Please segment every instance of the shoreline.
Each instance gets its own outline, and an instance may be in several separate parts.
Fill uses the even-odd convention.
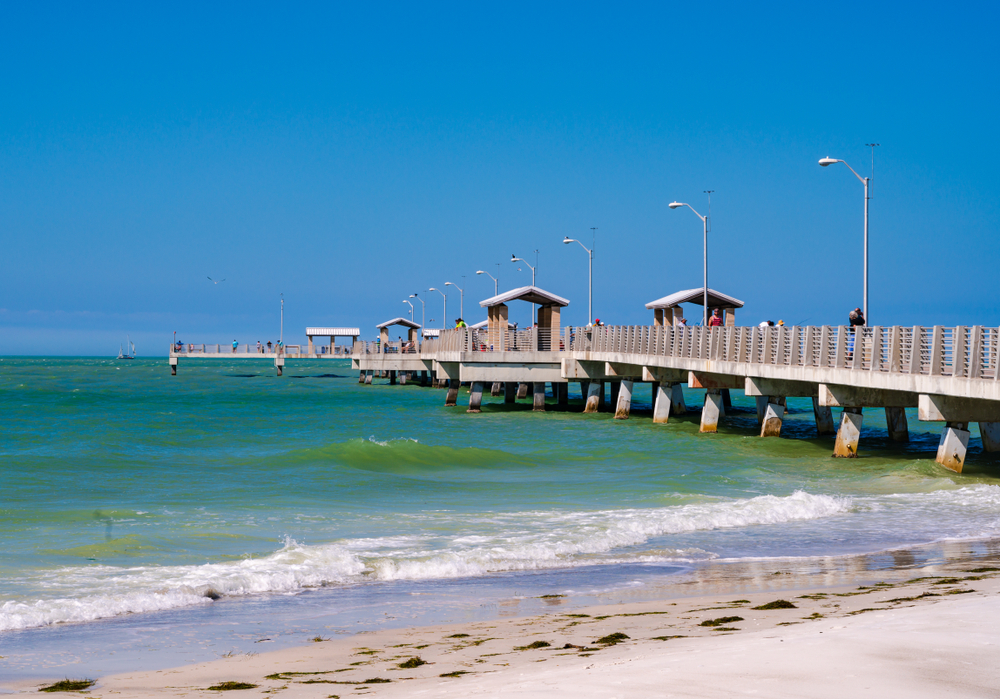
[[[956,628],[957,639],[940,639],[940,645],[976,664],[986,686],[1000,686],[1000,677],[984,659],[990,644],[1000,644],[1000,610],[989,598],[1000,593],[1000,542],[989,540],[979,555],[970,550],[977,542],[940,544],[945,560],[928,563],[927,549],[911,549],[878,554],[892,557],[896,564],[875,570],[864,565],[866,556],[843,557],[820,566],[816,560],[719,563],[700,569],[701,576],[682,574],[656,600],[629,601],[625,590],[617,604],[577,605],[561,594],[542,598],[549,611],[542,615],[497,617],[491,620],[364,631],[345,637],[325,637],[308,645],[260,653],[250,652],[169,669],[122,673],[101,677],[91,693],[138,697],[219,696],[207,688],[229,680],[258,685],[236,696],[264,696],[275,693],[309,697],[374,695],[383,696],[449,696],[456,694],[508,695],[516,681],[518,697],[564,692],[566,696],[587,696],[598,688],[587,677],[589,670],[601,668],[601,682],[619,683],[628,696],[651,696],[656,682],[647,688],[633,672],[641,664],[651,665],[642,672],[683,674],[676,664],[691,655],[726,659],[739,648],[748,665],[738,672],[743,677],[755,663],[771,668],[772,695],[782,695],[778,687],[796,672],[776,666],[761,648],[787,641],[832,644],[847,658],[844,672],[863,659],[867,637],[901,647],[956,615],[988,627],[975,632],[984,637],[971,645],[960,640],[964,633]],[[895,665],[908,668],[920,659],[900,656],[876,667],[888,676]],[[50,682],[20,681],[5,688],[18,693],[33,692]],[[752,609],[781,599],[795,608],[767,610]],[[615,696],[607,683],[595,696]],[[812,654],[806,653],[792,664],[811,663]],[[606,639],[613,633],[628,636],[615,644]],[[740,617],[705,627],[702,621]],[[415,667],[398,667],[416,656]],[[65,672],[50,681],[65,679]]]

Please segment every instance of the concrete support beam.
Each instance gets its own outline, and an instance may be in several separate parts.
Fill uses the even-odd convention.
[[[726,410],[731,410],[732,406],[731,393],[730,394],[731,389],[727,388],[721,389],[721,393],[723,400],[723,405]]]
[[[1000,403],[986,400],[936,395],[920,394],[918,408],[918,418],[922,421],[971,422],[1000,422]]]
[[[285,361],[283,356],[276,356],[274,360],[274,365],[276,369],[277,376],[283,376],[283,369]]]
[[[818,397],[814,396],[812,402],[814,413],[814,417],[818,435],[835,434],[836,430],[832,414],[832,408],[820,405]]]
[[[522,382],[518,384],[517,393],[516,395],[517,399],[524,399],[527,397],[528,389],[528,383]]]
[[[616,403],[615,419],[628,419],[630,414],[630,410],[632,398],[633,381],[629,380],[623,380],[619,388],[618,399]]]
[[[689,372],[681,369],[672,369],[657,367],[643,366],[641,379],[643,381],[673,384],[687,381]]]
[[[756,407],[756,411],[758,426],[763,426],[766,414],[767,405],[770,399],[769,395],[755,395]]]
[[[664,424],[668,423],[671,408],[673,389],[673,385],[662,383],[655,384],[654,399],[653,420],[654,424]]]
[[[871,407],[918,407],[918,394],[905,391],[899,391],[873,388],[826,384],[819,384],[819,405],[830,407],[854,407],[858,406]]]
[[[885,410],[887,427],[888,433],[891,439],[896,442],[909,442],[908,426],[905,409],[900,407],[887,407]]]
[[[396,385],[397,377],[397,373],[395,370],[391,370],[387,373],[389,373],[389,377],[390,385]]]
[[[621,387],[621,381],[610,381],[610,404],[615,410],[617,409],[618,399]]]
[[[448,390],[447,390],[445,406],[448,407],[452,407],[457,406],[457,400],[460,383],[457,379],[448,379]]]
[[[492,383],[491,390],[491,396],[496,397],[501,395],[502,386],[502,382],[497,381]]]
[[[399,372],[399,380],[401,385],[406,385],[408,381],[410,376],[410,372],[406,371]]]
[[[845,458],[856,458],[860,433],[863,421],[862,408],[858,407],[849,407],[844,409],[835,445],[834,456]]]
[[[364,383],[367,385],[371,385],[373,379],[374,371],[370,370],[363,373],[365,374],[364,378]]]
[[[706,393],[704,406],[702,410],[700,432],[705,433],[713,433],[717,432],[719,419],[724,415],[724,408],[721,394],[719,389],[709,389]]]
[[[584,413],[597,413],[599,409],[601,400],[601,396],[603,392],[603,384],[601,380],[592,381],[588,383]]]
[[[970,433],[966,422],[948,422],[942,432],[935,461],[944,467],[957,473],[961,473],[964,465]]]
[[[470,393],[469,406],[467,412],[472,413],[477,413],[481,412],[481,406],[483,390],[483,382],[473,382],[471,388]]]
[[[979,427],[981,435],[984,451],[989,452],[995,452],[1000,451],[1000,422],[979,422]]]
[[[785,397],[775,398],[771,397],[766,405],[765,415],[762,423],[760,437],[779,437],[781,432],[782,423],[785,410]]]
[[[768,396],[775,395],[789,397],[818,397],[819,383],[794,380],[771,379],[752,377],[746,377],[744,391],[747,396]]]
[[[511,404],[515,403],[517,391],[517,384],[514,382],[503,382],[504,390],[504,404]]]
[[[684,397],[682,384],[678,383],[672,386],[671,393],[671,413],[676,416],[686,414],[687,410]]]
[[[745,377],[723,374],[689,371],[688,384],[690,388],[721,389],[725,388],[744,389],[746,382]]]
[[[606,376],[611,377],[617,377],[639,379],[643,374],[644,367],[637,364],[617,363],[606,362],[604,367]]]
[[[545,411],[545,382],[533,382],[533,411]]]
[[[176,377],[178,362],[178,358],[174,357],[169,357],[169,363],[171,370],[171,375]]]
[[[569,384],[565,382],[553,384],[553,391],[556,395],[557,405],[564,408],[568,406],[568,397],[569,389],[568,391]]]

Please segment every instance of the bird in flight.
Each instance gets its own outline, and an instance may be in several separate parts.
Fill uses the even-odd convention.
[[[226,281],[225,279],[219,280],[217,281],[213,279],[209,276],[210,277],[206,277],[211,281],[212,281],[214,282],[212,283],[217,285],[218,283]]]

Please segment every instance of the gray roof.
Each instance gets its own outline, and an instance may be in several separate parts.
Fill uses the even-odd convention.
[[[383,329],[391,326],[398,325],[414,329],[419,329],[421,326],[408,319],[401,317],[396,318],[385,322],[376,326],[379,329]]]
[[[353,337],[357,337],[361,334],[359,328],[335,327],[306,327],[306,336],[330,336]]]
[[[468,326],[474,329],[478,329],[487,328],[488,324],[488,319],[478,323]],[[508,320],[508,328],[513,328],[516,326]]]
[[[527,302],[544,306],[558,306],[563,307],[569,305],[569,301],[537,287],[530,285],[508,291],[480,302],[480,307],[492,307],[515,300],[522,300]]]
[[[646,304],[646,309],[661,309],[673,307],[683,303],[691,303],[702,305],[704,296],[704,286],[699,288],[676,292],[672,294]],[[708,302],[710,307],[731,307],[742,308],[745,303],[735,298],[708,288]]]

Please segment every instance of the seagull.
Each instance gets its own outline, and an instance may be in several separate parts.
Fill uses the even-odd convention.
[[[206,277],[211,281],[212,281],[214,282],[212,283],[217,285],[218,283],[226,281],[225,279],[219,280],[218,281],[214,280],[209,276],[210,277]]]

